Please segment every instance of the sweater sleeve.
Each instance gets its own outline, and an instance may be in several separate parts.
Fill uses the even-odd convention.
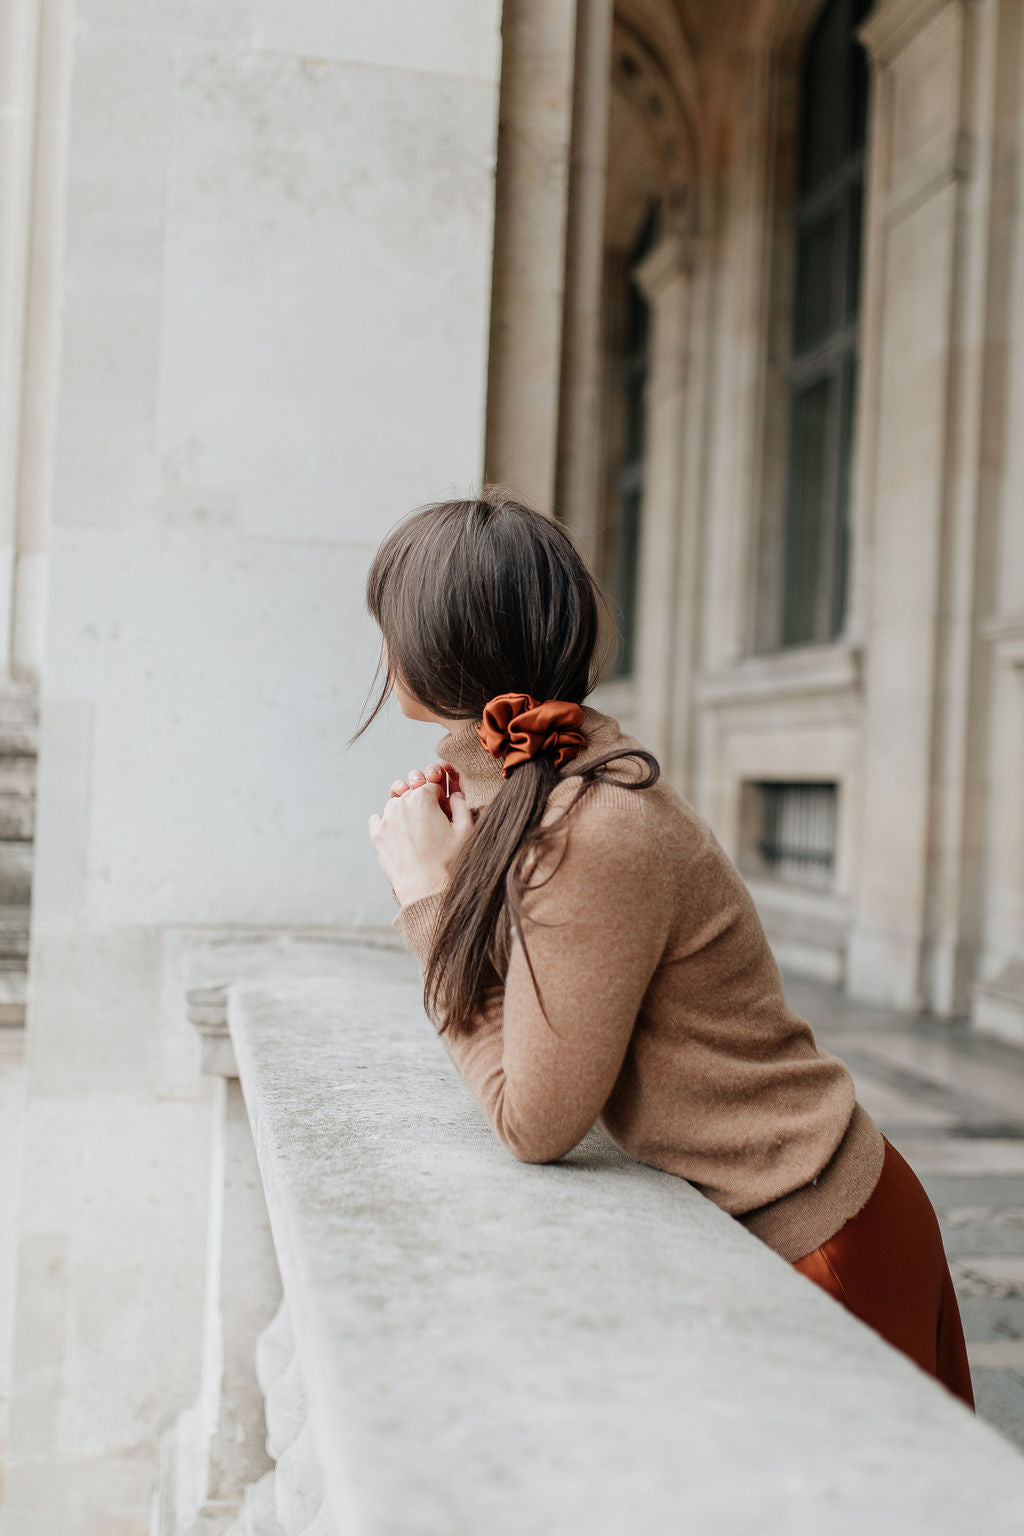
[[[505,985],[490,988],[468,1034],[441,1037],[459,1072],[502,1142],[522,1161],[553,1162],[571,1150],[594,1124],[616,1083],[646,990],[667,942],[669,905],[662,890],[641,804],[642,791],[603,791],[598,787],[571,813],[524,893],[524,935],[545,1007],[542,1011],[521,945],[513,931]],[[428,954],[441,897],[431,896],[406,905],[394,924],[423,966]]]

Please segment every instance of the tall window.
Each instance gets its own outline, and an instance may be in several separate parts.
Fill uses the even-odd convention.
[[[650,306],[634,274],[635,267],[652,248],[657,235],[657,206],[648,213],[627,259],[616,273],[616,291],[610,297],[615,316],[612,328],[613,419],[608,439],[613,461],[610,467],[609,503],[599,569],[615,608],[619,627],[619,644],[613,677],[629,676],[634,672],[639,546],[643,505],[646,428],[646,391],[649,366]]]
[[[792,357],[789,375],[789,439],[781,629],[784,646],[826,641],[837,637],[844,623],[848,568],[850,472],[858,353],[860,270],[867,101],[867,65],[855,31],[870,7],[870,0],[829,0],[807,45],[803,69],[799,180],[796,214],[797,248]]]

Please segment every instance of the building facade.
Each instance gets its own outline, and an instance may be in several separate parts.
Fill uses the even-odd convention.
[[[1016,300],[1019,14],[1015,7],[833,3],[826,5],[616,6],[591,74],[576,69],[576,112],[604,153],[604,203],[587,204],[581,144],[570,208],[559,452],[552,499],[587,546],[624,612],[625,664],[606,697],[657,750],[673,778],[708,817],[752,884],[779,956],[878,1002],[956,1016],[1024,1040],[1019,961],[1024,867],[1020,831],[1022,520],[1013,423],[1024,334]],[[500,469],[514,478],[516,453],[508,450]]]
[[[371,550],[399,515],[422,501],[497,479],[570,526],[616,603],[619,656],[597,698],[658,754],[667,774],[707,817],[751,884],[779,958],[870,1000],[950,1016],[1024,1043],[1024,185],[1024,0],[408,0],[378,8],[317,0],[6,0],[0,8],[0,378],[0,653],[19,709],[39,689],[40,755],[16,1275],[3,1287],[9,1415],[0,1532],[140,1536],[149,1526],[160,1442],[197,1400],[218,1117],[181,1004],[181,956],[197,934],[373,930],[391,918],[364,829],[392,777],[433,750],[433,734],[394,717],[348,750],[377,656],[360,589]]]

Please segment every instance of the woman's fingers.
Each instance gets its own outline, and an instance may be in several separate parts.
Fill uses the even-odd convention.
[[[457,775],[450,765],[443,763],[432,763],[424,770],[414,769],[410,770],[405,780],[397,778],[390,787],[390,796],[400,796],[410,788],[419,787],[428,782],[443,785],[446,773],[449,775],[449,783],[453,780],[457,781]]]
[[[442,761],[429,764],[425,770],[414,769],[410,771],[406,779],[396,779],[390,787],[389,794],[391,798],[399,798],[410,789],[422,787],[426,783],[441,786],[442,792],[439,803],[446,816],[451,820],[450,795],[460,791],[460,784],[458,772],[449,762]]]
[[[461,790],[453,790],[448,800],[453,827],[457,833],[468,835],[474,824],[473,815],[465,795]]]

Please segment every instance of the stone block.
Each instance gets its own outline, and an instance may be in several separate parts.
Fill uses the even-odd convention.
[[[181,49],[177,87],[178,128],[169,175],[155,515],[196,532],[232,529],[267,537],[372,547],[403,511],[481,475],[496,120],[493,84],[468,78],[193,45]]]
[[[468,80],[481,79],[497,83],[501,52],[499,26],[502,7],[493,0],[435,0],[427,7],[419,0],[393,0],[386,6],[323,5],[322,0],[254,0],[255,28],[259,48],[366,65],[386,65],[410,71],[438,73]]]

